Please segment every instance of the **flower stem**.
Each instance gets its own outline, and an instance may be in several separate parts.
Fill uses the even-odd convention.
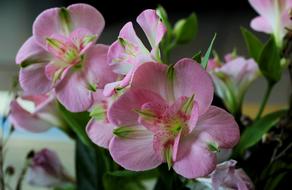
[[[264,98],[260,106],[259,111],[257,115],[255,120],[258,120],[261,116],[264,110],[268,100],[270,96],[272,90],[274,86],[274,83],[268,83],[268,86],[264,96]]]

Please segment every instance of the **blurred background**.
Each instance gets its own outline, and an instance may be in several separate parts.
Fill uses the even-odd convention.
[[[31,37],[32,24],[37,15],[47,8],[65,6],[78,2],[87,3],[97,8],[103,15],[106,21],[106,26],[103,33],[97,43],[111,44],[117,38],[119,31],[124,24],[130,20],[135,22],[136,17],[145,9],[150,8],[155,9],[158,4],[162,5],[167,11],[171,21],[174,22],[180,18],[185,17],[194,12],[197,14],[199,21],[199,30],[198,37],[189,44],[177,47],[171,56],[171,61],[176,62],[179,58],[186,57],[190,57],[199,50],[206,51],[214,34],[217,33],[217,38],[215,42],[214,48],[220,56],[230,52],[236,47],[238,54],[243,55],[247,53],[240,31],[240,26],[249,27],[249,21],[257,15],[246,0],[227,1],[201,0],[167,0],[163,1],[145,0],[125,0],[121,1],[109,0],[72,1],[66,0],[0,0],[0,106],[0,110],[4,109],[8,104],[7,92],[10,88],[18,72],[18,68],[15,64],[15,56],[19,48],[30,35]],[[26,152],[31,149],[37,150],[46,147],[52,148],[58,152],[65,166],[70,173],[74,174],[74,143],[55,128],[46,133],[42,134],[32,134],[24,132],[16,132],[12,137],[8,145],[7,154],[6,165],[11,164],[16,165],[16,172],[19,172],[23,164]],[[258,105],[263,96],[266,85],[265,80],[259,79],[252,85],[245,99],[244,110],[245,114],[252,116],[258,111]],[[283,75],[282,81],[275,88],[269,102],[266,112],[285,107],[288,101],[288,95],[291,90],[287,73]],[[24,190],[30,190],[40,189],[25,186]],[[265,39],[266,35],[258,34],[260,38]],[[136,25],[136,29],[141,33],[141,29]]]

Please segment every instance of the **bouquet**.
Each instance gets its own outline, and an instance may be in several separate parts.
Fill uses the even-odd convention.
[[[56,126],[75,141],[75,161],[76,175],[67,172],[57,154],[52,150],[46,148],[29,152],[15,187],[7,182],[7,178],[15,175],[13,166],[4,168],[5,154],[5,142],[0,144],[0,189],[12,189],[21,190],[24,179],[33,186],[45,187],[57,190],[71,190],[76,189],[87,190],[102,189],[139,190],[150,189],[159,190],[232,189],[241,190],[264,189],[268,190],[288,188],[291,184],[292,168],[291,164],[292,97],[287,108],[266,114],[262,114],[274,86],[279,82],[284,71],[288,70],[292,83],[292,23],[291,18],[292,0],[248,0],[251,5],[259,15],[251,21],[250,25],[253,30],[266,33],[269,38],[265,41],[261,40],[252,32],[245,28],[240,28],[249,54],[246,58],[234,51],[223,56],[217,54],[213,47],[216,42],[216,33],[210,41],[209,48],[172,62],[169,59],[177,46],[188,43],[196,37],[198,29],[198,21],[195,13],[172,24],[164,8],[160,6],[156,9],[147,9],[137,16],[136,21],[146,35],[146,42],[140,39],[134,29],[135,22],[128,22],[121,29],[116,41],[109,45],[99,44],[98,39],[104,29],[105,23],[103,16],[96,8],[86,4],[76,4],[61,8],[53,8],[43,11],[35,20],[32,27],[32,35],[20,48],[16,56],[16,64],[20,67],[18,83],[22,91],[12,90],[13,97],[8,114],[2,118],[2,125],[8,120],[11,125],[10,131],[5,140],[16,130],[25,130],[34,133],[40,133]],[[245,95],[252,83],[259,77],[264,77],[268,85],[256,117],[251,118],[243,114],[242,109]],[[28,109],[23,102],[29,102],[34,109]]]

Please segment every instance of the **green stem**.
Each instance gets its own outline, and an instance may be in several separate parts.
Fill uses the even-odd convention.
[[[257,115],[255,120],[258,120],[261,116],[264,110],[266,105],[269,98],[274,85],[273,83],[269,83],[267,89],[265,93],[264,98],[260,106],[259,111]]]

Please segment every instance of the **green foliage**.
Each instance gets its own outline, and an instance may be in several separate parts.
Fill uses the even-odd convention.
[[[193,40],[197,34],[198,30],[198,22],[197,17],[195,13],[192,13],[189,17],[184,19],[181,19],[175,24],[174,31],[173,30],[175,38],[177,44],[182,44],[187,43]]]
[[[254,58],[254,60],[258,62],[260,55],[261,52],[264,46],[264,44],[251,32],[245,28],[243,27],[241,27],[241,32],[244,38],[250,57]]]
[[[280,57],[280,53],[275,41],[273,37],[271,37],[267,43],[264,46],[260,54],[259,60],[258,62],[260,69],[262,73],[269,82],[270,84],[274,84],[275,83],[281,79],[282,70],[280,62],[281,58]]]
[[[110,169],[110,164],[114,162],[107,156],[107,152],[101,148],[96,147],[92,147],[84,145],[78,138],[76,141],[76,164],[75,162],[76,171],[77,185],[78,189],[83,190],[89,190],[104,189],[103,178],[104,174]]]
[[[149,179],[156,177],[158,174],[157,170],[151,170],[143,172],[137,172],[122,170],[118,170],[120,171],[115,171],[106,173],[103,177],[103,179],[104,185],[106,190],[118,190],[116,189],[123,190],[146,190],[145,186],[142,182],[142,180]]]
[[[88,112],[74,113],[68,111],[63,105],[59,104],[59,113],[60,115],[69,126],[72,130],[85,145],[89,146],[92,144],[85,131],[85,128],[89,120],[89,114]]]
[[[205,70],[207,67],[208,61],[211,54],[214,42],[216,38],[217,34],[214,34],[214,35],[207,51],[205,54],[201,63],[202,66]]]
[[[202,59],[202,54],[200,50],[199,52],[195,53],[192,58],[194,60],[198,62],[199,63],[201,63]]]
[[[261,140],[262,136],[266,133],[279,122],[281,118],[286,112],[287,111],[279,111],[277,112],[271,113],[263,117],[256,121],[250,126],[245,130],[241,136],[239,144],[237,145],[235,149],[235,153],[243,154],[245,150],[254,145]]]

